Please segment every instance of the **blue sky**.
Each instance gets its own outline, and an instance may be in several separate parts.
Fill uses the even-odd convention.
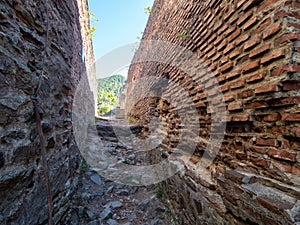
[[[95,56],[96,60],[107,53],[108,53],[114,49],[124,45],[136,42],[137,35],[138,36],[142,37],[141,33],[144,29],[146,25],[149,15],[145,14],[144,8],[147,6],[152,6],[154,0],[89,0],[89,11],[95,14],[95,18],[100,20],[97,22],[91,24],[96,26],[96,30],[94,33],[94,40],[93,38]]]

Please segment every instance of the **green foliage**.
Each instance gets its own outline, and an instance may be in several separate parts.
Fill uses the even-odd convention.
[[[90,37],[90,38],[94,38],[94,33],[96,30],[96,26],[94,26],[90,27],[87,31],[87,32]]]
[[[156,187],[156,194],[157,198],[162,199],[164,199],[165,195],[165,194],[160,184],[159,183]]]
[[[99,115],[102,115],[107,113],[111,111],[117,104],[118,97],[120,88],[124,85],[125,79],[126,78],[120,75],[113,75],[113,76],[106,78],[102,79],[98,79],[98,100],[97,98],[98,106],[98,111]]]
[[[84,12],[84,13],[88,20],[89,18],[90,22],[94,23],[99,22],[99,19],[96,18],[94,13],[87,11]],[[94,25],[92,26],[88,28],[87,27],[87,32],[90,37],[90,38],[94,38],[94,33],[96,30],[96,26]]]
[[[134,47],[132,49],[133,52],[136,52],[138,50],[141,40],[142,40],[143,32],[141,32],[141,37],[140,35],[136,36],[136,40],[134,44]]]
[[[152,10],[150,6],[146,6],[144,9],[145,13],[149,15],[151,14],[151,10]]]
[[[183,41],[184,40],[190,35],[188,33],[187,35],[187,30],[183,30],[182,33],[176,35],[177,37],[181,37]]]

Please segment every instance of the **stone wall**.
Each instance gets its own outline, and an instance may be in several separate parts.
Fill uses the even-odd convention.
[[[81,162],[81,157],[72,134],[72,105],[74,93],[81,77],[84,77],[85,66],[82,55],[82,42],[79,19],[80,15],[76,1],[69,0],[65,1],[60,0],[49,1],[49,37],[48,48],[43,68],[43,57],[47,25],[46,1],[22,0],[5,0],[0,3],[0,97],[0,197],[0,224],[47,224],[47,206],[44,176],[33,104],[31,98],[35,91],[43,70],[44,72],[38,97],[43,133],[44,133],[50,177],[50,183],[54,208],[54,221],[57,222],[69,205],[68,199],[76,184]]]
[[[150,44],[140,47],[135,56],[134,62],[129,71],[127,86],[126,112],[131,120],[146,125],[151,124],[151,115],[160,120],[159,133],[165,137],[161,146],[161,156],[170,158],[174,152],[181,153],[187,151],[190,145],[195,146],[193,155],[186,160],[182,156],[179,161],[184,169],[163,183],[164,190],[178,224],[300,224],[300,140],[300,77],[300,41],[300,2],[296,0],[210,0],[204,1],[156,0],[142,41],[158,40],[180,46],[192,54],[190,58],[178,51],[171,50],[169,44],[153,52],[159,55],[156,59],[168,55],[170,59],[167,63],[157,60],[146,62],[155,46]],[[186,138],[180,135],[186,132],[182,124],[184,117],[195,118]],[[168,80],[168,85],[158,86],[153,79],[144,79],[152,76],[161,80]],[[213,138],[220,137],[225,134],[220,146],[213,142]],[[227,116],[221,117],[222,102]],[[151,97],[154,92],[166,101]],[[187,63],[185,67],[176,66],[181,61]],[[166,99],[178,104],[174,106]],[[222,127],[226,128],[224,132],[218,128]],[[183,93],[187,96],[181,101]],[[157,94],[157,88],[161,93]]]
[[[81,26],[81,32],[83,41],[84,57],[87,73],[88,82],[93,95],[94,102],[97,103],[98,90],[97,87],[98,84],[96,78],[96,70],[94,54],[94,50],[92,41],[92,37],[90,31],[90,14],[88,5],[88,1],[84,0],[77,0],[79,11],[79,19]],[[97,113],[97,104],[95,104],[95,116]]]

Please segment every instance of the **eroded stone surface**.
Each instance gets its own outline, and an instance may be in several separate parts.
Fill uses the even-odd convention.
[[[49,39],[47,53],[44,52],[46,32],[46,8],[45,1],[15,1],[5,0],[0,2],[0,135],[0,218],[1,224],[47,224],[47,205],[45,189],[45,180],[42,166],[41,155],[32,98],[39,82],[41,79],[41,87],[38,96],[39,108],[44,136],[48,162],[53,204],[54,222],[57,222],[70,205],[69,199],[76,184],[81,161],[81,157],[73,137],[71,119],[72,103],[75,90],[84,69],[84,63],[82,59],[82,46],[80,30],[79,15],[77,1],[49,1]],[[43,54],[47,54],[45,60]]]

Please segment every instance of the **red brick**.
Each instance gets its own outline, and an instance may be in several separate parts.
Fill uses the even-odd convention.
[[[248,10],[250,7],[255,5],[256,4],[260,4],[258,3],[263,2],[263,0],[248,0],[246,4],[244,4],[243,9],[242,7],[243,11],[244,11]]]
[[[291,148],[290,146],[291,149],[299,151],[300,147],[300,142],[295,141],[292,141],[290,142],[291,146],[290,144]]]
[[[238,184],[242,184],[243,182],[243,180],[245,176],[242,174],[234,170],[226,170],[224,174],[225,178],[230,180]]]
[[[191,163],[196,164],[200,161],[200,159],[193,157],[192,156],[189,160]]]
[[[203,53],[206,54],[211,51],[213,51],[211,50],[215,47],[212,45],[208,45],[208,47],[203,50]]]
[[[297,29],[300,29],[300,24],[298,23],[289,22],[289,24],[288,25]]]
[[[216,54],[212,59],[212,61],[216,62],[218,60],[222,57],[222,54]]]
[[[232,25],[233,24],[238,20],[239,16],[238,12],[237,14],[236,14],[229,19],[228,23]]]
[[[265,147],[252,146],[248,146],[247,149],[249,151],[251,151],[257,153],[264,154],[269,150]]]
[[[285,121],[300,121],[300,113],[286,113],[282,114],[282,120]]]
[[[292,42],[293,41],[300,40],[300,34],[295,32],[293,33],[291,33],[285,34],[275,40],[274,45],[275,46],[283,45],[283,44]]]
[[[195,107],[198,108],[206,108],[207,107],[205,103],[201,102],[199,102],[195,104]]]
[[[276,161],[272,162],[273,166],[274,167],[278,169],[283,172],[287,173],[291,173],[292,171],[292,166],[288,164],[284,164],[279,162],[274,162]]]
[[[250,52],[250,53],[249,57],[252,58],[256,57],[266,52],[271,49],[271,48],[270,44],[265,44],[261,46],[259,46]]]
[[[275,107],[280,107],[292,105],[299,104],[300,102],[300,96],[295,96],[297,97],[289,97],[277,99],[272,99],[268,101],[270,105],[270,106]]]
[[[228,106],[228,110],[231,111],[239,110],[243,108],[243,106],[242,102],[233,102],[232,104],[231,102]]]
[[[295,175],[300,176],[300,168],[297,166],[292,166],[292,170],[291,173]]]
[[[234,95],[230,94],[226,94],[228,95],[224,95],[224,100],[225,102],[229,102],[235,100]]]
[[[235,39],[241,34],[241,30],[238,28],[236,28],[236,30],[233,34],[228,37],[228,41],[229,43],[233,41]]]
[[[220,71],[223,73],[233,68],[233,63],[231,62],[229,63],[228,63],[220,68]]]
[[[217,65],[215,64],[210,64],[209,68],[211,72],[212,71],[215,71],[217,69]]]
[[[224,17],[224,21],[226,21],[235,13],[235,9],[233,8],[232,8],[227,12],[229,13],[226,13]]]
[[[245,34],[243,34],[243,35],[236,39],[235,44],[237,46],[249,39],[250,35],[247,33]]]
[[[273,25],[272,26],[271,28],[263,33],[263,38],[264,40],[271,37],[272,36],[281,30],[281,22],[279,22]]]
[[[290,12],[289,16],[295,18],[299,20],[300,19],[300,15],[299,12],[294,11],[290,11]]]
[[[281,148],[286,149],[290,149],[290,146],[289,141],[284,139],[285,140],[281,140]]]
[[[206,53],[207,59],[209,59],[217,53],[216,49],[214,49],[211,51],[207,54]]]
[[[272,23],[271,18],[266,18],[260,25],[260,26],[251,32],[254,34],[255,36],[255,34],[259,34],[263,33],[264,30]]]
[[[233,91],[233,89],[237,89],[243,87],[244,87],[245,83],[245,81],[244,80],[241,80],[237,81],[231,84],[230,87]]]
[[[264,102],[256,101],[257,102],[253,102],[246,105],[246,109],[260,109],[269,107],[269,106],[268,104]]]
[[[227,190],[230,190],[231,188],[230,184],[229,184],[226,182],[224,182],[220,180],[218,180],[218,184],[223,188]]]
[[[297,8],[300,8],[300,2],[297,2],[293,0],[291,0],[286,2],[283,4],[286,6]]]
[[[219,22],[214,25],[213,30],[215,33],[217,32],[222,25],[222,20],[219,19]]]
[[[258,7],[257,11],[259,12],[264,10],[268,7],[277,2],[277,0],[270,0],[266,1],[261,5]]]
[[[201,47],[199,48],[201,52],[208,47],[208,43],[207,42],[203,42],[205,43],[201,44]]]
[[[242,54],[243,50],[242,52],[242,49],[238,49],[234,50],[234,51],[230,53],[229,58],[232,59],[241,54]]]
[[[292,81],[288,82],[285,82],[283,85],[283,90],[286,91],[296,90],[300,90],[300,81]]]
[[[235,198],[227,192],[224,192],[224,196],[228,201],[234,205],[237,205],[237,199]]]
[[[278,201],[278,199],[274,200],[275,199],[269,199],[265,197],[257,197],[257,201],[260,202],[258,203],[270,211],[279,215],[282,215],[284,209],[288,209],[292,208],[292,204],[290,203],[285,202],[281,201]]]
[[[259,44],[261,40],[261,37],[255,37],[253,38],[247,42],[244,46],[244,50],[247,50]]]
[[[245,31],[249,29],[251,27],[256,24],[257,20],[258,20],[256,16],[254,17],[253,17],[245,23],[242,27],[243,30]]]
[[[277,49],[279,50],[274,50],[270,55],[266,56],[261,59],[261,63],[264,65],[265,64],[270,63],[270,62],[282,57],[285,57],[285,50],[283,49]]]
[[[254,157],[251,157],[250,160],[252,163],[256,165],[261,167],[268,168],[270,164],[270,162],[268,160]]]
[[[241,71],[239,70],[236,70],[232,71],[228,74],[227,74],[226,78],[227,80],[235,78],[241,75]]]
[[[216,14],[212,13],[212,16],[211,14],[210,18],[206,23],[208,24],[208,28],[210,28],[214,25],[211,23],[214,23],[216,19]]]
[[[220,59],[219,64],[220,67],[222,65],[229,62],[229,57],[228,56],[224,56]]]
[[[225,81],[226,81],[226,75],[222,75],[218,77],[217,80],[220,84],[221,83]]]
[[[249,54],[243,54],[239,56],[238,57],[236,60],[236,65],[240,65],[249,60]]]
[[[248,1],[246,0],[241,0],[237,2],[237,9],[238,9],[242,6]]]
[[[299,137],[300,139],[300,127],[295,127],[291,129],[291,132],[294,137]]]
[[[256,82],[261,80],[264,79],[264,78],[266,74],[265,72],[261,72],[263,73],[258,73],[250,76],[246,78],[246,82],[249,83]]]
[[[223,53],[226,54],[233,50],[235,47],[235,45],[234,44],[230,44],[224,49]]]
[[[298,12],[288,10],[288,8],[286,12],[286,9],[282,9],[278,11],[277,11],[274,16],[274,20],[276,21],[279,20],[283,20],[284,17],[293,17],[297,19],[300,19],[300,14],[296,13]]]
[[[278,86],[275,84],[267,84],[266,86],[266,84],[262,86],[255,89],[255,94],[258,94],[271,92],[275,92],[279,90]]]
[[[240,26],[254,14],[250,11],[244,14],[242,14],[242,16],[238,19],[237,24],[239,26]]]
[[[278,141],[275,139],[269,139],[261,138],[257,138],[256,141],[256,145],[261,146],[274,146],[272,147],[278,146]]]
[[[229,25],[227,23],[223,23],[221,28],[219,30],[218,28],[217,34],[220,35],[226,30],[228,29]]]
[[[250,121],[250,116],[248,115],[233,115],[231,119],[231,121],[243,122]]]
[[[285,66],[277,67],[273,68],[271,71],[271,76],[279,76],[291,72],[295,72],[300,71],[300,65],[283,65]]]
[[[292,162],[296,162],[296,158],[297,154],[296,153],[292,153],[285,151],[276,149],[272,149],[268,151],[268,155],[273,158],[283,160]]]
[[[272,113],[274,114],[270,114],[263,117],[263,120],[266,122],[273,122],[278,121],[282,118],[281,117],[279,113]]]
[[[229,27],[228,31],[227,29],[224,35],[224,37],[227,37],[233,33],[236,29],[236,27],[234,26],[230,26],[232,27]]]
[[[245,90],[240,93],[238,93],[238,98],[247,98],[253,96],[254,94],[253,90]]]
[[[242,72],[245,73],[246,73],[256,69],[259,68],[260,64],[260,60],[256,60],[256,61],[251,62],[244,66],[243,65]]]
[[[227,41],[225,38],[222,43],[217,47],[218,52],[219,51],[223,50],[226,46],[227,45]]]
[[[245,192],[241,189],[237,187],[235,187],[234,190],[235,195],[238,196],[244,194]]]
[[[225,92],[229,90],[229,85],[222,85],[220,89],[222,92]]]
[[[207,42],[210,43],[212,43],[217,37],[218,36],[214,33]]]

